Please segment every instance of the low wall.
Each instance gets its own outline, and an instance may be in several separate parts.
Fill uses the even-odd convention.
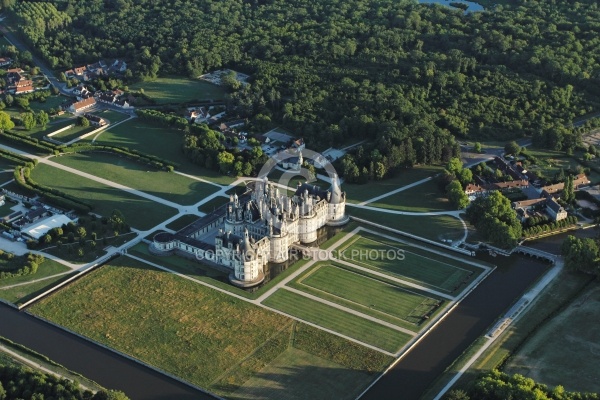
[[[74,127],[75,125],[76,124],[71,124],[67,126],[66,126],[46,135],[48,138],[52,138],[54,136],[58,134]]]

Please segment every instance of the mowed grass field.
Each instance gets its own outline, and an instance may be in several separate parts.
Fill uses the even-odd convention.
[[[389,192],[415,182],[435,175],[443,171],[443,166],[416,166],[412,168],[402,170],[394,177],[378,181],[373,181],[366,184],[343,184],[342,189],[347,193],[347,201],[351,203],[358,203]]]
[[[214,198],[205,203],[198,207],[198,211],[206,213],[210,213],[218,208],[223,205],[229,202],[229,197],[222,196],[218,196]]]
[[[100,144],[105,144],[130,148],[145,153],[150,154],[178,163],[180,171],[191,174],[222,185],[227,185],[233,182],[235,178],[222,175],[216,171],[210,170],[194,164],[187,160],[182,151],[183,139],[183,132],[172,129],[156,126],[138,119],[134,119],[126,122],[102,132],[95,140]]]
[[[300,319],[334,331],[360,341],[390,352],[396,352],[411,339],[410,335],[349,313],[285,289],[280,289],[265,300],[263,304],[286,313]]]
[[[600,393],[600,381],[598,377],[598,367],[600,360],[600,325],[596,324],[600,316],[600,287],[596,282],[589,285],[569,306],[562,310],[536,331],[508,362],[504,371],[511,374],[518,373],[550,386],[562,385],[569,391],[589,392]]]
[[[104,216],[110,216],[113,210],[118,209],[123,213],[126,223],[138,229],[146,230],[175,215],[177,211],[173,208],[137,196],[116,188],[110,187],[92,180],[43,164],[38,164],[31,174],[32,179],[36,182],[59,190],[88,202],[94,206],[94,212]]]
[[[191,214],[186,214],[166,225],[166,228],[171,229],[177,231],[187,226],[200,218],[199,216]]]
[[[367,204],[370,206],[395,210],[417,212],[423,212],[446,211],[454,209],[444,194],[439,189],[437,184],[433,179],[408,189],[383,198],[375,202]]]
[[[150,166],[108,153],[92,152],[71,154],[53,158],[52,160],[63,165],[109,180],[182,205],[190,205],[196,203],[205,197],[217,191],[219,187],[195,180],[179,174],[158,170]]]
[[[478,268],[463,264],[458,267],[458,261],[449,259],[443,259],[438,255],[421,250],[413,246],[394,241],[375,235],[364,233],[351,239],[349,243],[341,246],[345,261],[367,268],[390,274],[429,287],[449,293],[453,293],[473,280],[482,270]],[[395,256],[388,257],[388,251]],[[404,255],[404,259],[398,256],[400,253]]]
[[[294,321],[286,317],[166,272],[159,271],[128,257],[121,257],[104,266],[35,305],[30,311],[90,338],[141,360],[223,396],[228,396],[291,347],[306,352],[324,360],[312,360],[317,365],[329,362],[339,364],[333,377],[349,385],[358,377],[353,371],[360,371],[363,387],[391,362],[390,357]],[[281,387],[306,385],[307,390],[318,393],[320,385],[328,385],[325,381],[302,382],[296,381],[305,375],[299,371],[297,377],[267,376],[265,384],[271,387],[255,386],[258,391]],[[350,397],[358,395],[355,385],[349,387]],[[302,367],[310,372],[311,365]]]
[[[391,323],[417,331],[419,326],[437,310],[444,303],[443,301],[410,288],[376,279],[331,263],[332,264],[319,264],[295,280],[293,286],[299,289],[360,312]]]
[[[180,77],[163,77],[134,84],[129,86],[129,89],[134,91],[142,89],[146,95],[155,100],[158,104],[179,103],[195,100],[215,100],[224,99],[225,91],[221,87],[212,84],[205,81]]]
[[[380,211],[358,208],[346,205],[346,213],[352,216],[395,229],[401,231],[409,233],[425,238],[438,241],[442,239],[458,240],[462,239],[465,231],[460,219],[447,215],[406,215],[394,214]]]

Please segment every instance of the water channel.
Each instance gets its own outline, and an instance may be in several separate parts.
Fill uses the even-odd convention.
[[[408,354],[364,395],[362,399],[399,399],[408,400],[417,399],[453,361],[505,311],[511,306],[514,301],[548,269],[548,264],[521,256],[495,257],[484,256],[480,258],[499,267],[486,279],[445,319]],[[47,356],[65,366],[90,378],[107,387],[122,390],[133,399],[165,400],[170,399],[199,399],[211,397],[109,351],[0,303],[0,335],[19,343]],[[526,244],[556,253],[559,245],[566,235]],[[595,230],[577,231],[577,235],[595,235]]]

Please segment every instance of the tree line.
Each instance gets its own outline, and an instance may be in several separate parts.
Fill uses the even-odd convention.
[[[101,390],[95,393],[88,390],[84,390],[80,387],[78,382],[35,371],[27,367],[12,365],[0,365],[0,400],[26,399],[37,400],[63,399],[80,400],[128,400],[128,398],[123,392],[110,390]]]
[[[567,392],[564,387],[560,385],[551,388],[519,374],[515,374],[511,376],[497,370],[493,370],[481,376],[472,383],[468,390],[454,389],[447,393],[444,398],[446,400],[478,400],[482,399],[489,400],[524,399],[551,400],[598,400],[600,396],[595,393]]]

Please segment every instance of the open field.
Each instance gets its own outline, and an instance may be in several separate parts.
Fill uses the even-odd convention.
[[[329,264],[319,264],[294,280],[293,287],[360,312],[391,323],[414,330],[428,318],[443,304],[441,300],[427,296],[413,289],[366,276],[349,268],[340,267],[334,263]]]
[[[463,238],[464,232],[464,228],[460,220],[454,217],[446,215],[418,215],[418,216],[394,214],[387,213],[347,206],[346,211],[349,215],[402,231],[428,239],[437,241],[442,239],[459,240]]]
[[[272,399],[285,400],[308,399],[341,399],[354,400],[350,393],[359,393],[373,378],[361,371],[349,370],[338,364],[295,348],[289,348],[278,356],[274,361],[250,379],[239,389],[229,397],[233,399],[246,400]],[[273,376],[278,377],[278,382],[273,382]],[[328,382],[324,386],[323,382]]]
[[[199,212],[209,213],[213,211],[217,208],[230,201],[228,197],[220,196],[218,196],[214,198],[198,207]]]
[[[147,165],[108,153],[92,152],[94,153],[77,153],[53,158],[53,161],[76,169],[144,192],[183,205],[190,205],[217,191],[218,187],[177,174],[161,171]]]
[[[524,312],[520,318],[509,326],[456,383],[455,388],[466,388],[471,382],[482,374],[501,367],[511,355],[517,349],[525,343],[538,327],[543,326],[544,322],[560,311],[564,304],[569,303],[583,291],[593,278],[586,275],[563,270],[539,296],[537,300]],[[433,399],[441,389],[467,361],[487,340],[481,337],[471,345],[438,380],[430,389],[424,399]],[[496,259],[501,268],[505,263],[510,263],[509,259]]]
[[[186,214],[166,225],[166,228],[171,229],[177,231],[187,226],[191,223],[199,219],[200,217],[196,215],[190,214]]]
[[[414,187],[381,199],[376,202],[368,204],[370,206],[402,211],[421,212],[448,211],[455,209],[445,196],[439,189],[435,180],[430,180]]]
[[[100,136],[96,139],[97,143],[125,147],[149,154],[178,163],[182,172],[189,173],[222,185],[227,185],[236,180],[232,177],[224,176],[216,171],[206,169],[192,163],[184,156],[182,151],[183,137],[183,132],[153,125],[139,120],[140,119],[134,119],[102,132]]]
[[[1,157],[0,158],[0,171],[5,170],[9,170],[7,169],[13,170],[16,164],[14,161]]]
[[[358,203],[386,193],[412,183],[437,174],[443,171],[443,167],[439,166],[418,166],[400,171],[397,176],[379,181],[373,181],[366,184],[343,184],[342,188],[347,194],[347,201],[353,203]]]
[[[410,340],[410,336],[406,334],[346,312],[329,306],[322,303],[284,289],[280,289],[264,301],[263,304],[291,315],[305,321],[310,322],[377,347],[390,352],[396,352]]]
[[[158,104],[175,103],[179,103],[197,100],[218,100],[224,98],[225,92],[221,87],[212,84],[205,81],[192,79],[181,77],[163,77],[134,84],[129,86],[129,89],[135,91],[142,89],[146,95],[155,100]]]
[[[327,361],[341,364],[335,375],[337,379],[349,382],[357,377],[355,371],[363,371],[363,386],[392,360],[388,357],[334,336],[294,322],[290,319],[168,273],[156,270],[129,258],[120,257],[32,307],[32,312],[182,378],[192,383],[229,397],[251,377],[259,373],[288,348],[302,350],[325,360],[310,360],[317,367]],[[297,376],[287,377],[258,375],[268,380],[264,387],[253,384],[254,390],[270,390],[281,385],[308,385],[307,389],[317,392],[319,387],[328,383],[321,380],[310,382],[297,381],[306,374],[298,372]],[[348,389],[350,397],[358,394],[356,386]],[[305,369],[309,371],[312,365],[306,365]]]
[[[600,287],[597,283],[593,283],[574,300],[570,303],[566,309],[562,310],[549,321],[531,337],[527,341],[510,360],[505,367],[505,372],[510,374],[518,373],[550,386],[562,385],[569,391],[593,392],[600,393],[600,382],[598,378],[598,367],[600,360],[600,327],[596,322],[600,317]]]
[[[69,268],[47,258],[39,267],[37,274],[16,277],[0,280],[0,298],[1,298],[16,304],[21,303],[33,297],[47,288],[52,286],[59,281],[65,279],[67,275],[63,275],[43,280],[38,282],[33,282],[38,280],[69,271]],[[6,287],[27,282],[30,283],[11,288]]]
[[[36,126],[30,130],[26,130],[23,128],[18,126],[13,129],[14,131],[37,139],[42,140],[44,136],[60,129],[76,123],[76,120],[65,120],[53,124],[49,124],[44,127],[40,126]],[[76,126],[72,128],[67,130],[56,136],[56,140],[62,140],[57,136],[65,136],[90,128],[83,128],[79,126]]]
[[[399,242],[392,241],[375,235],[364,234],[363,236],[356,236],[352,238],[350,243],[341,246],[345,260],[363,267],[391,274],[430,287],[450,293],[456,292],[459,288],[472,281],[480,270],[470,266],[464,265],[460,267],[456,266],[456,261],[449,259],[442,260],[441,257]],[[397,258],[390,260],[387,256],[389,251]],[[404,258],[397,257],[400,252]],[[376,256],[367,256],[374,253]],[[381,254],[385,256],[377,256]]]
[[[79,198],[94,205],[94,212],[109,217],[116,208],[124,214],[126,223],[136,228],[144,230],[152,227],[177,213],[174,209],[97,182],[41,163],[32,171],[31,176],[33,180],[43,185],[49,186]]]
[[[0,206],[0,218],[7,216],[14,212],[11,208],[15,206],[15,204],[11,202],[7,202],[2,206]]]

